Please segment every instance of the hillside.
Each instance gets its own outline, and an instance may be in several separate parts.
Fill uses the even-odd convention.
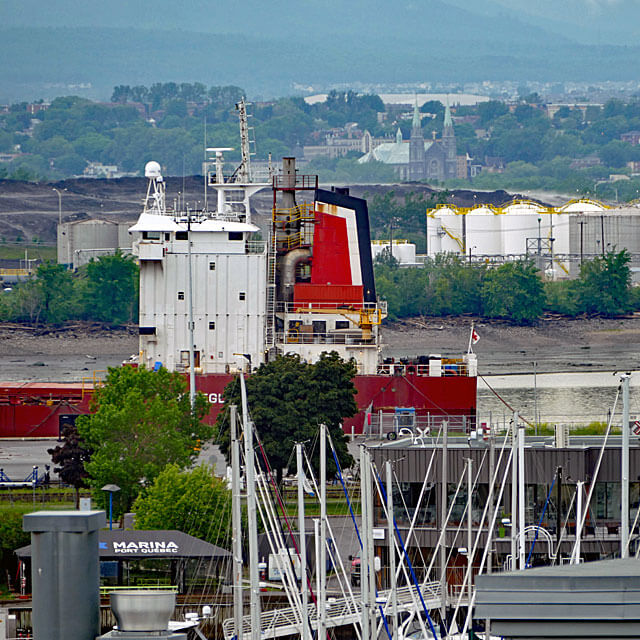
[[[140,213],[146,191],[147,180],[143,178],[122,178],[109,180],[95,179],[71,179],[53,183],[36,183],[0,180],[0,242],[14,241],[18,237],[29,242],[34,236],[46,243],[55,243],[58,218],[58,198],[53,188],[61,191],[62,221],[87,218],[127,221],[135,221]],[[170,177],[166,178],[167,203],[171,204],[178,193],[184,193],[186,203],[193,208],[203,201],[203,179],[199,175],[186,178]],[[476,192],[465,190],[451,191],[451,202],[460,206],[487,203],[498,206],[521,196],[504,191]],[[351,194],[357,197],[368,197],[387,192],[391,187],[399,198],[409,192],[433,193],[431,188],[421,184],[399,184],[395,185],[355,185],[350,187]],[[252,198],[257,224],[266,229],[272,205],[271,189],[265,189]],[[0,243],[0,258],[2,258],[2,247]]]

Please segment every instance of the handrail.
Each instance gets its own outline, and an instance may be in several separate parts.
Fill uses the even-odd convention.
[[[260,632],[261,638],[272,638],[299,633],[301,622],[299,609],[287,608],[263,611],[261,615],[261,627]],[[333,627],[350,624],[360,620],[362,603],[354,598],[339,598],[327,604],[326,627]],[[431,610],[440,608],[442,597],[441,586],[439,582],[429,582],[421,585],[422,595]],[[417,589],[413,586],[404,586],[396,589],[397,606],[400,611],[406,611],[414,608]],[[234,635],[235,618],[226,618],[222,624],[225,640],[231,640]],[[312,629],[317,629],[318,625],[317,614],[317,607],[311,603],[306,611]],[[243,635],[251,633],[251,616],[243,616],[242,626],[243,630]],[[377,598],[379,602],[385,602],[390,598],[391,590],[380,591]],[[379,617],[380,607],[375,607],[375,614]]]

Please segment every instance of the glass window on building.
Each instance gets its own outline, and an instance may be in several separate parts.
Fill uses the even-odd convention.
[[[449,524],[458,524],[463,521],[466,522],[467,490],[467,486],[461,486],[456,497],[456,484],[448,484],[448,499],[447,503],[451,509]],[[474,490],[472,496],[472,523],[479,526],[485,506],[488,499],[488,484],[480,484]],[[455,495],[455,503],[452,509],[451,505]]]
[[[401,483],[394,485],[393,499],[394,503],[394,516],[398,522],[409,523],[413,520],[421,493],[423,483],[417,482],[413,483]],[[425,490],[421,501],[416,520],[417,525],[436,525],[437,505],[436,487],[433,483],[429,483]]]
[[[594,493],[596,517],[597,519],[619,521],[621,517],[621,488],[620,483],[610,482],[600,482],[596,484]]]

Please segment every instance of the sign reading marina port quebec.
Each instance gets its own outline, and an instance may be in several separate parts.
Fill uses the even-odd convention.
[[[114,554],[120,555],[133,554],[137,555],[144,554],[153,554],[155,555],[164,553],[168,555],[177,554],[179,550],[178,545],[172,541],[140,541],[116,542],[115,540],[112,544]],[[101,548],[108,548],[105,542],[100,542]]]

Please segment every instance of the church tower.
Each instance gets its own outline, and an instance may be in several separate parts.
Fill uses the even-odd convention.
[[[447,99],[444,117],[442,140],[442,145],[445,151],[445,179],[455,178],[457,175],[457,147],[449,103]]]
[[[414,181],[423,180],[426,176],[424,139],[421,124],[421,120],[416,97],[413,117],[410,141],[409,156],[409,180]]]

